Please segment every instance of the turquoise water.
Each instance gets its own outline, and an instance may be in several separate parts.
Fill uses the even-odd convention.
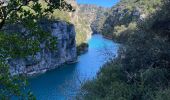
[[[46,73],[29,79],[30,86],[29,86],[32,91],[37,98],[37,100],[64,100],[75,95],[79,88],[81,83],[87,80],[94,78],[99,70],[100,70],[101,66],[112,57],[117,54],[118,45],[110,40],[105,39],[100,35],[94,35],[89,41],[89,51],[78,58],[79,63],[68,65],[64,65],[59,68],[55,69],[56,70],[49,71]]]

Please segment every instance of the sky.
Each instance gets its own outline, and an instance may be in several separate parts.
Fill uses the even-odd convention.
[[[78,0],[76,1],[80,4],[94,4],[105,7],[111,7],[117,3],[118,2],[120,1],[118,0]]]

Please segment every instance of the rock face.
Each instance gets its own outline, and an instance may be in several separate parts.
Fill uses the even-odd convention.
[[[7,60],[10,65],[10,71],[12,75],[21,74],[26,73],[24,74],[30,75],[44,72],[48,70],[56,68],[62,64],[67,63],[75,62],[77,58],[76,49],[76,44],[78,45],[87,41],[91,36],[93,32],[92,33],[91,25],[93,21],[97,19],[97,13],[103,12],[101,11],[102,7],[97,6],[93,5],[80,5],[74,0],[66,0],[77,10],[74,12],[63,12],[65,16],[70,15],[67,17],[71,19],[68,21],[72,23],[75,25],[69,24],[63,21],[47,22],[42,22],[41,25],[44,30],[49,32],[51,33],[53,37],[57,37],[57,50],[50,50],[48,47],[47,49],[45,43],[41,43],[40,48],[41,46],[41,48],[40,52],[37,52],[34,56],[30,56],[23,58],[11,59]],[[19,30],[26,31],[20,27]],[[16,28],[13,29],[16,31]],[[98,19],[100,19],[99,16]]]
[[[97,8],[95,18],[92,22],[90,26],[93,32],[93,34],[101,33],[102,28],[105,21],[109,13],[108,13],[110,10],[110,8],[98,7]]]
[[[103,25],[105,19],[108,13],[106,12],[109,11],[109,8],[105,8],[100,6],[89,4],[80,4],[78,5],[80,9],[79,13],[83,15],[84,20],[86,20],[91,30],[91,33],[99,33],[99,26],[100,28],[102,24]]]
[[[88,4],[77,4],[76,0],[65,0],[73,6],[76,10],[75,12],[71,12],[70,14],[71,20],[70,22],[74,24],[76,29],[77,37],[76,35],[77,44],[80,45],[80,44],[88,41],[91,37],[92,33],[96,32],[102,24],[100,23],[104,22],[106,11],[108,11],[108,8],[106,8],[94,5]]]
[[[57,21],[49,23],[43,22],[41,24],[42,27],[45,31],[49,31],[52,35],[52,36],[57,38],[57,49],[55,50],[51,50],[46,47],[45,43],[41,43],[40,48],[41,48],[40,52],[37,52],[36,55],[32,56],[29,56],[25,58],[11,59],[8,61],[10,65],[10,71],[12,75],[21,74],[31,75],[45,72],[48,70],[56,68],[62,64],[67,63],[75,62],[77,59],[76,43],[75,38],[76,34],[75,30],[74,25],[66,23],[67,22],[61,21]]]

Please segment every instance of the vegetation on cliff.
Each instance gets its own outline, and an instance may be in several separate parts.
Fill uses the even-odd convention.
[[[77,46],[77,54],[79,55],[84,53],[88,51],[88,47],[90,46],[86,43],[81,43],[81,44]]]
[[[103,25],[103,27],[101,33],[106,36],[111,37],[112,37],[114,41],[123,42],[124,42],[128,39],[129,35],[133,34],[132,30],[136,28],[136,23],[141,21],[145,19],[148,15],[154,13],[157,8],[161,4],[161,0],[121,0],[117,5],[112,7],[112,8],[109,12],[109,14],[106,19]]]
[[[39,50],[40,44],[44,39],[48,38],[50,40],[48,41],[49,47],[53,47],[49,45],[53,44],[54,43],[53,38],[48,33],[43,31],[40,27],[39,25],[39,21],[44,18],[49,18],[50,13],[54,12],[55,9],[65,10],[69,11],[73,11],[73,9],[71,5],[66,3],[64,0],[57,0],[53,1],[49,0],[46,0],[46,7],[42,7],[41,1],[40,3],[39,0],[10,0],[8,1],[4,0],[0,0],[0,47],[1,45],[0,52],[0,99],[3,100],[7,100],[11,99],[15,97],[19,99],[35,99],[30,92],[26,93],[25,88],[27,82],[20,76],[11,76],[9,70],[7,60],[13,58],[17,58],[24,57],[29,55],[33,55],[35,53]],[[13,31],[10,31],[14,29],[16,33],[13,33]],[[19,31],[21,30],[22,32]]]
[[[98,7],[98,9],[96,11],[96,16],[94,20],[95,21],[92,21],[91,25],[90,25],[92,30],[94,34],[98,34],[99,32],[99,35],[102,31],[103,25],[106,19],[109,14],[110,8]]]
[[[73,5],[73,7],[77,10],[74,12],[70,12],[55,10],[52,15],[52,19],[57,20],[55,19],[63,20],[68,21],[66,22],[73,23],[75,25],[76,33],[76,42],[77,46],[78,54],[83,51],[86,51],[86,50],[88,46],[87,42],[90,37],[91,37],[92,33],[96,33],[99,32],[105,19],[107,15],[108,8],[106,8],[94,5],[86,4],[77,4],[75,0],[67,0],[67,2]],[[84,46],[86,44],[85,48]],[[82,49],[84,48],[84,50]]]
[[[170,69],[169,71],[170,63],[170,32],[170,21],[169,23],[170,15],[170,0],[163,0],[160,6],[156,6],[157,9],[155,13],[149,14],[144,20],[137,23],[137,28],[133,30],[133,34],[127,32],[127,34],[131,34],[126,42],[122,42],[123,46],[124,47],[120,48],[118,58],[114,59],[114,60],[107,63],[103,66],[101,70],[98,74],[97,78],[91,81],[89,81],[82,87],[82,91],[85,91],[80,94],[83,99],[88,100],[146,100],[169,100],[170,86],[169,81],[170,83]],[[143,2],[143,0],[138,0],[134,3],[140,2],[138,3]],[[156,0],[146,0],[149,3]]]
[[[78,46],[86,42],[90,38],[92,33],[95,32],[99,32],[106,17],[108,13],[106,12],[110,9],[94,5],[86,4],[77,4],[75,0],[65,0],[69,3],[72,4],[76,11],[74,12],[69,12],[57,10],[54,11],[51,16],[51,19],[57,20],[57,19],[66,21],[75,25],[76,33],[76,42]]]
[[[40,44],[45,41],[49,49],[55,49],[56,43],[56,38],[54,38],[47,32],[42,29],[39,24],[43,21],[50,20],[48,21],[61,20],[68,22],[69,23],[74,23],[77,32],[76,41],[77,39],[78,50],[82,51],[87,50],[88,46],[85,42],[88,40],[91,35],[92,32],[90,26],[91,22],[95,19],[96,15],[96,11],[97,11],[99,7],[94,6],[88,7],[90,8],[84,11],[82,10],[86,8],[86,6],[74,4],[75,2],[76,1],[72,0],[73,2],[74,7],[76,10],[76,12],[73,8],[69,3],[71,3],[70,0],[67,0],[70,2],[68,3],[63,0],[25,0],[27,1],[19,0],[16,1],[10,0],[7,2],[3,0],[0,0],[0,47],[1,45],[0,54],[0,62],[2,63],[0,67],[0,99],[11,99],[12,97],[25,98],[32,97],[31,93],[27,94],[23,94],[22,88],[24,91],[26,83],[26,82],[24,78],[23,79],[19,76],[11,76],[9,70],[7,62],[10,59],[27,57],[29,55],[36,55],[34,54],[40,51]],[[93,17],[90,21],[86,15]],[[95,7],[95,11],[90,11],[94,9]],[[72,11],[75,11],[74,14]],[[71,11],[71,12],[67,12],[67,11]]]

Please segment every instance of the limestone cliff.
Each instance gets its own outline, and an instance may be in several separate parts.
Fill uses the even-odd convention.
[[[82,19],[86,21],[86,22],[89,26],[91,30],[91,33],[96,33],[98,32],[99,34],[99,26],[100,28],[102,24],[103,24],[106,17],[108,13],[106,12],[109,11],[109,8],[105,8],[100,6],[89,4],[80,4],[78,5],[80,9],[79,12],[79,13],[82,17]]]
[[[90,26],[91,26],[91,28],[94,34],[99,33],[101,33],[103,25],[106,19],[109,14],[109,12],[110,8],[98,7],[97,8],[95,18],[92,22]]]
[[[77,44],[80,45],[82,43],[87,42],[88,38],[89,40],[93,32],[97,30],[97,28],[99,25],[100,24],[101,26],[101,19],[103,19],[103,15],[104,15],[107,10],[108,12],[108,8],[104,8],[99,6],[87,4],[77,4],[76,0],[67,0],[67,2],[71,4],[76,10],[75,12],[70,12],[69,14],[70,18],[70,22],[74,24],[75,25],[76,33],[77,33],[76,38]]]
[[[40,23],[43,29],[46,31],[50,32],[52,35],[52,36],[57,38],[57,49],[53,50],[49,49],[47,45],[46,47],[46,44],[42,42],[40,45],[41,50],[34,55],[32,56],[28,56],[24,58],[9,59],[8,62],[10,66],[10,71],[12,75],[21,74],[26,73],[24,74],[31,75],[44,72],[45,72],[48,70],[53,69],[58,67],[62,64],[66,63],[75,62],[77,59],[76,47],[76,43],[75,38],[76,34],[75,30],[74,25],[66,23],[67,22],[61,21],[54,21],[50,22],[42,22]]]
[[[24,74],[30,75],[44,72],[48,70],[56,68],[62,64],[76,61],[77,57],[77,54],[76,45],[80,45],[82,43],[86,42],[91,36],[93,32],[91,25],[92,24],[94,20],[96,20],[98,13],[101,12],[103,8],[93,5],[80,5],[74,0],[68,0],[68,3],[71,3],[72,5],[76,10],[75,12],[67,12],[63,11],[55,10],[51,17],[54,21],[46,22],[41,22],[40,25],[43,29],[45,31],[50,33],[53,37],[57,38],[57,50],[52,50],[47,46],[45,42],[42,42],[40,45],[41,50],[34,55],[33,56],[31,55],[24,58],[7,59],[10,66],[10,71],[12,75],[21,74],[26,73]],[[21,30],[21,31],[25,30],[20,27]],[[61,20],[59,21],[55,21],[56,20]],[[69,23],[73,23],[74,24],[69,24]],[[13,29],[16,30],[16,28]],[[10,29],[12,28],[7,28]]]

